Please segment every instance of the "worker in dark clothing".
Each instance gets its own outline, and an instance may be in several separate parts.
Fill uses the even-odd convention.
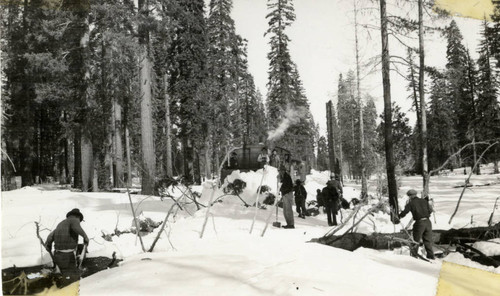
[[[334,179],[328,181],[326,187],[322,191],[323,200],[327,215],[328,223],[329,226],[333,226],[337,225],[336,215],[339,209],[339,201],[343,191],[342,186],[339,180]]]
[[[296,179],[296,185],[294,186],[294,190],[296,209],[299,217],[305,219],[306,213],[307,215],[306,209],[306,205],[307,192],[300,179]]]
[[[324,201],[323,201],[324,199],[322,193],[320,189],[317,189],[316,202],[317,200],[317,206],[320,207],[324,206]]]
[[[413,218],[415,222],[413,226],[413,239],[419,244],[422,238],[427,255],[427,259],[434,259],[434,253],[432,247],[432,226],[431,222],[429,218],[433,210],[429,203],[428,199],[420,198],[417,197],[417,192],[412,189],[407,192],[407,194],[410,198],[410,200],[403,210],[399,215],[400,219],[404,217],[411,211]],[[411,248],[411,256],[417,256],[418,249],[418,245]]]
[[[285,220],[287,224],[282,228],[291,229],[295,228],[294,221],[292,205],[293,203],[293,183],[291,178],[289,174],[284,166],[280,166],[279,173],[279,179],[282,184],[280,190],[282,196],[283,202],[283,212]]]
[[[237,153],[233,151],[230,155],[229,160],[224,163],[225,167],[225,168],[232,169],[237,169],[238,167],[238,160]]]
[[[54,244],[54,262],[59,268],[63,277],[62,285],[64,286],[78,280],[80,276],[76,261],[76,253],[78,242],[78,237],[82,236],[85,245],[88,245],[89,241],[88,236],[82,228],[79,222],[83,221],[83,214],[76,208],[67,213],[66,219],[59,223],[54,231],[51,232],[47,238],[45,247],[50,253],[52,249],[52,244]]]
[[[258,156],[257,161],[259,164],[259,168],[265,168],[265,164],[266,165],[269,163],[270,159],[268,155],[267,147],[266,149],[265,147],[261,149],[261,153]]]

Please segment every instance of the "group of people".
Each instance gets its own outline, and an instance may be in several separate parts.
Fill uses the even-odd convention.
[[[294,197],[295,197],[296,212],[298,213],[298,217],[305,219],[305,217],[310,215],[307,211],[306,206],[307,192],[301,180],[297,179],[294,185],[288,170],[283,166],[279,166],[279,180],[281,183],[280,191],[283,201],[283,212],[286,223],[283,227],[287,229],[291,229],[295,228],[294,223],[293,207]],[[337,225],[336,215],[340,207],[340,201],[342,197],[342,185],[340,182],[338,177],[337,177],[327,182],[327,186],[320,190],[318,188],[318,205],[325,207],[329,226]]]
[[[63,275],[63,283],[70,283],[79,279],[80,272],[77,266],[76,254],[79,236],[82,236],[84,244],[88,246],[89,238],[80,225],[84,218],[79,209],[74,209],[66,214],[66,219],[59,223],[54,231],[48,235],[45,245],[46,249],[51,253],[54,244],[53,260]],[[411,189],[407,193],[410,199],[403,211],[399,213],[398,218],[404,218],[410,211],[415,221],[413,228],[413,237],[414,243],[411,249],[411,256],[417,256],[418,246],[422,239],[426,252],[427,258],[434,259],[434,253],[432,247],[432,225],[430,219],[433,209],[428,198],[418,198],[417,191]],[[281,185],[280,189],[283,205],[283,212],[286,223],[282,228],[289,229],[295,228],[294,223],[293,204],[295,200],[297,216],[303,218],[309,216],[306,207],[307,192],[302,181],[298,179],[294,183],[290,174],[290,168],[286,166],[286,160],[280,163],[279,157],[274,149],[271,160],[278,161],[279,181]],[[317,189],[317,203],[319,207],[324,207],[326,213],[329,227],[337,225],[336,215],[341,208],[343,191],[339,176],[337,175],[328,180],[323,190]],[[399,219],[395,222],[399,224]]]
[[[302,161],[292,161],[290,153],[285,153],[282,155],[279,154],[277,149],[273,149],[270,156],[266,147],[263,147],[260,153],[257,158],[257,162],[259,163],[259,168],[264,168],[266,164],[279,169],[280,167],[284,166],[290,175],[294,183],[296,179],[301,179],[302,183],[305,179],[306,173],[306,164]]]
[[[292,166],[291,162],[290,155],[289,153],[284,154],[284,156],[283,161],[281,158],[276,149],[273,149],[270,156],[269,157],[268,151],[266,147],[263,147],[260,154],[258,155],[257,160],[258,163],[260,168],[264,168],[265,165],[270,165],[274,167],[279,168],[283,165],[284,166],[290,171],[291,166]]]
[[[84,217],[79,209],[74,209],[66,214],[66,219],[59,223],[54,231],[48,235],[45,246],[50,254],[54,245],[53,257],[54,263],[60,270],[62,275],[62,285],[66,285],[79,279],[80,271],[77,266],[76,254],[79,236],[82,236],[85,245],[89,245],[89,238],[80,225]],[[418,198],[416,190],[411,189],[407,193],[410,199],[404,209],[397,217],[404,218],[410,211],[415,221],[413,228],[413,237],[414,243],[411,248],[411,255],[416,257],[421,239],[426,251],[427,259],[435,259],[432,244],[432,225],[430,219],[433,209],[427,198]],[[291,176],[285,166],[279,166],[279,179],[281,183],[280,191],[283,199],[283,211],[286,224],[282,228],[289,229],[294,229],[294,217],[292,208],[295,194],[296,211],[302,219],[307,215],[305,203],[307,196],[307,192],[301,180],[297,180],[294,186]],[[339,209],[343,191],[339,176],[329,180],[322,190],[317,189],[317,197],[318,205],[325,207],[329,226],[337,225],[336,215]]]

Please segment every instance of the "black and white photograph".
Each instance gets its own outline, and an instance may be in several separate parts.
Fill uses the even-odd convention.
[[[369,296],[498,296],[500,283],[500,0],[0,0],[0,43],[1,177],[0,206],[2,295],[101,295],[238,296],[242,295]]]

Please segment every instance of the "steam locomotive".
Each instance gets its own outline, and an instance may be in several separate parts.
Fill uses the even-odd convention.
[[[242,147],[235,148],[230,151],[226,157],[220,173],[221,179],[220,178],[222,184],[226,177],[231,174],[234,170],[238,170],[242,172],[255,171],[262,168],[260,163],[258,161],[258,157],[261,152],[263,148],[267,150],[269,157],[270,157],[273,150],[275,150],[279,156],[281,161],[285,160],[285,155],[290,155],[290,161],[292,165],[299,165],[300,161],[292,158],[290,151],[281,147],[276,146],[270,150],[266,145],[259,143],[260,144],[245,145]]]

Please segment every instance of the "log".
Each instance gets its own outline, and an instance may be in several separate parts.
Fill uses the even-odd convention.
[[[370,234],[354,233],[347,233],[341,236],[330,235],[311,240],[311,242],[315,242],[351,251],[353,251],[360,247],[370,248],[379,250],[384,249],[392,249],[408,244],[403,242],[410,239],[405,232],[399,232],[395,233],[374,233]],[[480,240],[487,240],[500,237],[500,222],[495,225],[490,227],[479,227],[463,229],[437,230],[433,230],[433,242],[437,245],[446,245],[458,243],[468,243]]]
[[[472,251],[473,253],[478,255],[480,258],[480,260],[473,260],[479,262],[484,262],[483,265],[488,265],[496,267],[500,266],[500,261],[498,261],[494,258],[486,255],[477,249],[464,243],[460,242],[458,243],[460,246],[460,247],[464,248],[464,249]]]

